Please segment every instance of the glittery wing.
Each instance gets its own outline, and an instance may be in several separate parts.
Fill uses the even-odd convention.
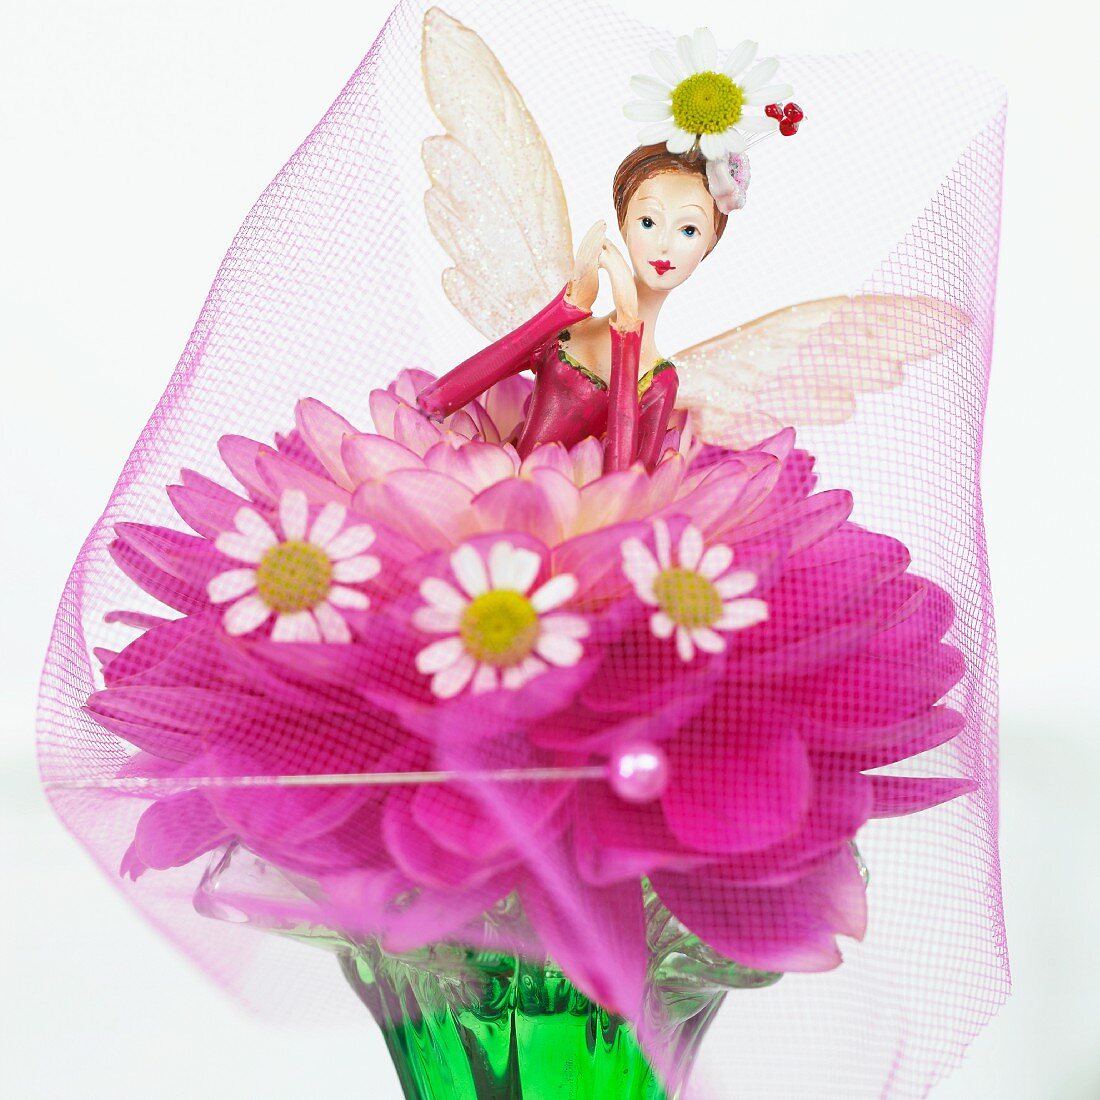
[[[426,218],[433,233],[455,264],[443,272],[443,288],[449,300],[487,338],[494,339],[510,331],[544,306],[569,279],[574,264],[570,225],[564,190],[545,141],[521,96],[490,49],[476,33],[435,6],[423,16],[422,68],[429,104],[448,133],[429,137],[422,144],[422,158],[432,185],[425,195]]]
[[[929,297],[882,294],[830,297],[785,307],[673,355],[679,378],[676,406],[690,409],[695,433],[705,441],[737,449],[747,448],[783,427],[840,424],[853,417],[857,395],[884,391],[901,383],[906,365],[941,354],[960,340],[971,322],[969,316],[947,303]]]

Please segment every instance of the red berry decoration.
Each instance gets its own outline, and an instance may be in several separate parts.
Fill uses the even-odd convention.
[[[802,121],[804,117],[804,112],[797,104],[790,102],[785,105],[783,112],[784,116],[796,125]]]
[[[783,118],[783,113],[782,109],[778,103],[773,103],[765,106],[765,115],[777,120]]]
[[[791,136],[797,132],[799,124],[788,117],[783,117],[779,123],[779,131],[784,136]]]

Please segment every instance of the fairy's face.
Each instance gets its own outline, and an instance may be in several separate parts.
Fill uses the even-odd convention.
[[[643,182],[628,202],[622,231],[638,281],[651,288],[665,292],[684,282],[696,268],[715,241],[713,200],[701,176],[670,170],[651,177]]]

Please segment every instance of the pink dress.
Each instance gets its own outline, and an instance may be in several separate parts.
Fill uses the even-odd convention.
[[[670,415],[676,402],[677,376],[671,360],[661,359],[639,379],[640,331],[623,333],[611,325],[612,360],[610,385],[566,353],[561,344],[569,336],[568,325],[592,314],[565,301],[567,283],[549,303],[529,320],[447,372],[418,394],[418,404],[427,415],[438,418],[451,414],[501,380],[528,368],[537,376],[523,421],[509,440],[523,458],[538,444],[557,441],[568,447],[588,436],[606,436],[605,470],[625,469],[638,460],[651,470],[659,458]]]

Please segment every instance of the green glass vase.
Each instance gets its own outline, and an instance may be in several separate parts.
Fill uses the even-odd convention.
[[[334,950],[346,980],[379,1025],[405,1096],[413,1100],[674,1100],[682,1093],[706,1031],[729,990],[759,988],[775,983],[781,974],[747,969],[717,954],[675,919],[643,880],[648,954],[644,1009],[650,1050],[659,1046],[661,1074],[652,1066],[630,1023],[600,1006],[577,989],[553,962],[441,942],[405,954],[386,953],[375,939],[358,943],[331,930],[311,927],[278,928],[250,918],[248,897],[288,896],[295,888],[278,870],[239,846],[231,845],[214,857],[194,900],[203,915],[254,924]],[[483,917],[506,940],[525,939],[526,923],[519,900],[512,894]]]
[[[646,892],[648,955],[645,1014],[651,1030],[648,1040],[661,1046],[661,1076],[651,1065],[631,1025],[582,994],[550,960],[533,961],[513,954],[479,951],[446,942],[404,955],[387,954],[375,941],[346,948],[338,954],[345,977],[379,1024],[407,1100],[674,1100],[683,1090],[705,1032],[729,989],[765,987],[779,979],[780,974],[748,970],[718,956],[676,921],[650,890]],[[524,919],[514,896],[485,916],[497,926]]]

